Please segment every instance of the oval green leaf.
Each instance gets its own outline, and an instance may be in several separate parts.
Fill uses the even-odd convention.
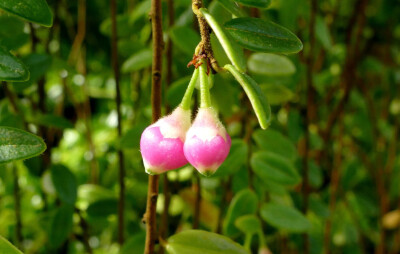
[[[52,127],[56,128],[61,129],[73,128],[74,126],[70,121],[61,116],[59,116],[51,114],[42,114],[32,121],[35,122],[40,125],[48,127]]]
[[[29,72],[26,66],[17,58],[13,55],[7,50],[1,47],[0,48],[0,80],[7,81],[25,81],[29,79]]]
[[[15,254],[24,254],[14,246],[7,240],[1,236],[0,237],[0,253]]]
[[[217,0],[217,2],[221,4],[224,8],[232,14],[237,17],[242,17],[246,16],[246,13],[241,9],[237,3],[231,0]]]
[[[240,139],[233,139],[232,142],[231,148],[229,154],[227,158],[220,167],[217,171],[214,176],[221,177],[235,174],[241,167],[245,165],[247,159],[248,149],[247,143]]]
[[[290,54],[299,52],[303,47],[302,43],[297,36],[287,29],[270,21],[254,18],[238,18],[230,21],[225,24],[225,27],[232,37],[243,47],[254,51],[276,53],[281,53]]]
[[[152,60],[152,51],[149,49],[145,49],[133,55],[124,62],[122,66],[122,71],[123,73],[127,73],[135,71],[151,66]]]
[[[41,138],[28,132],[19,129],[8,127],[1,126],[0,129],[0,163],[10,162],[16,160],[27,159],[39,155],[45,151],[46,145]]]
[[[211,254],[248,254],[249,252],[240,245],[234,242],[227,237],[214,233],[204,231],[200,230],[187,230],[172,236],[169,238],[166,247],[168,253],[173,254],[200,254],[204,253]]]
[[[247,6],[261,8],[266,8],[271,4],[271,0],[235,0],[235,1]]]
[[[72,205],[74,204],[77,198],[77,182],[75,176],[68,168],[63,165],[53,165],[51,168],[51,178],[54,186],[61,200],[66,203]]]
[[[295,98],[295,95],[292,91],[282,84],[273,84],[269,83],[267,84],[260,84],[261,90],[263,91],[267,98],[270,105],[281,105],[291,101]]]
[[[65,241],[68,237],[72,229],[73,223],[73,219],[74,207],[69,205],[64,205],[60,207],[59,207],[54,215],[51,222],[49,236],[49,243],[52,249],[54,249],[58,247],[65,242]]]
[[[295,66],[288,57],[274,54],[266,53],[255,53],[250,56],[248,61],[248,65],[249,71],[255,74],[265,75],[272,76],[286,76],[294,74],[297,71]]]
[[[235,224],[236,227],[246,234],[250,234],[252,235],[261,232],[262,228],[260,220],[257,216],[253,215],[245,215],[236,219]]]
[[[188,27],[182,26],[174,26],[169,32],[169,34],[173,43],[181,50],[188,55],[191,56],[195,53],[195,49],[197,45],[201,39],[198,33],[197,33],[192,29]]]
[[[51,27],[53,22],[53,16],[49,7],[45,0],[0,0],[0,8],[10,13],[20,17],[28,21],[42,25],[47,27]]]
[[[261,128],[266,129],[269,125],[271,121],[271,111],[270,106],[264,94],[258,85],[251,77],[244,73],[238,71],[234,66],[230,65],[225,65],[224,68],[228,70],[235,78],[240,84],[243,88],[249,99],[252,105],[254,111],[258,119]]]
[[[290,160],[286,158],[271,152],[263,151],[253,154],[251,161],[251,165],[255,174],[263,180],[267,182],[268,181],[273,181],[278,184],[289,186],[293,186],[299,183],[301,179],[293,164]]]
[[[288,206],[272,203],[263,205],[260,211],[261,217],[268,223],[276,228],[290,232],[299,233],[308,231],[311,227],[311,224],[307,218],[300,212],[296,209]]]
[[[239,70],[243,72],[246,70],[246,61],[244,57],[243,51],[237,44],[233,42],[229,35],[226,33],[224,29],[206,9],[202,8],[200,10],[206,20],[214,32],[222,46],[232,64]]]
[[[237,218],[244,215],[251,214],[255,214],[257,210],[258,204],[258,198],[256,194],[252,191],[248,189],[244,189],[236,194],[232,200],[230,205],[228,209],[226,217],[224,221],[223,228],[224,234],[228,236],[233,236],[241,232],[236,228],[234,224]]]
[[[277,131],[272,129],[264,130],[257,130],[253,133],[252,138],[256,142],[257,146],[263,150],[271,152],[289,159],[289,160],[294,161],[297,156],[297,151],[295,146],[293,142],[288,138],[281,133]]]

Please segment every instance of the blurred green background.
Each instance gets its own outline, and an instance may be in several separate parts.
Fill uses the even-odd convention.
[[[215,175],[209,178],[201,177],[190,165],[161,177],[157,213],[162,239],[192,227],[223,234],[242,244],[251,236],[250,248],[254,254],[265,244],[272,253],[362,253],[393,254],[400,253],[400,156],[399,140],[400,90],[400,2],[396,0],[273,0],[268,9],[258,9],[239,5],[244,15],[269,20],[288,28],[302,40],[304,47],[300,53],[288,56],[244,50],[249,73],[258,83],[270,102],[273,115],[272,124],[267,130],[261,130],[250,105],[238,83],[229,74],[217,74],[211,91],[212,100],[233,140],[230,155]],[[24,129],[43,137],[48,147],[43,155],[31,159],[0,165],[0,234],[26,253],[143,253],[145,229],[142,219],[146,207],[147,181],[139,149],[140,134],[151,121],[151,24],[149,20],[150,0],[119,0],[117,9],[118,55],[120,70],[122,136],[117,133],[118,118],[115,100],[115,80],[111,62],[111,23],[109,2],[101,0],[47,0],[53,15],[53,26],[49,28],[27,22],[0,10],[0,45],[20,58],[30,70],[30,79],[24,82],[2,82],[0,92],[0,125]],[[164,42],[163,86],[162,100],[164,114],[179,104],[194,68],[186,68],[200,39],[190,0],[162,0]],[[124,153],[125,178],[124,243],[118,244],[119,163],[118,150]],[[222,25],[233,16],[224,6],[227,0],[214,0],[203,3]],[[217,39],[212,35],[214,53],[221,66],[229,61]]]

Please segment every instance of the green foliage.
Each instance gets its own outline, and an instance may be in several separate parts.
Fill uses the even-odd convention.
[[[71,171],[66,167],[62,165],[53,165],[50,170],[51,170],[51,178],[54,186],[61,200],[67,204],[71,205],[73,206],[77,198],[77,183],[75,177]]]
[[[46,145],[41,138],[36,136],[32,134],[18,129],[7,127],[0,127],[0,163],[3,163],[18,160],[27,159],[39,155],[45,151]]]
[[[52,26],[53,21],[53,17],[50,9],[45,0],[0,0],[0,8],[10,13],[20,17],[28,21],[32,22],[48,27]]]
[[[230,253],[235,254],[244,254],[249,253],[245,249],[238,244],[234,242],[230,239],[224,236],[209,232],[198,230],[186,230],[169,238],[166,247],[168,253],[173,254],[198,254],[203,253],[218,254],[216,253],[226,254]]]
[[[22,252],[20,251],[8,241],[1,236],[0,237],[0,253],[15,254],[22,254]]]
[[[235,0],[238,2],[244,5],[252,7],[262,8],[266,8],[271,4],[271,0]]]
[[[29,79],[29,72],[26,66],[17,58],[5,49],[0,46],[0,80],[9,81],[25,81]]]
[[[55,249],[65,242],[71,232],[73,224],[73,216],[74,210],[73,206],[67,205],[63,205],[56,210],[52,218],[50,226],[49,237],[50,237],[49,241],[51,248]]]
[[[287,29],[270,21],[253,18],[238,18],[230,21],[225,24],[225,28],[236,41],[242,46],[251,50],[263,52],[280,53],[290,54],[299,52],[304,47],[296,35],[291,32]]]

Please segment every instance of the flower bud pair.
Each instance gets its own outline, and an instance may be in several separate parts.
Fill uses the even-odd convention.
[[[192,126],[190,126],[190,110],[185,110],[178,106],[172,113],[146,128],[142,135],[140,145],[141,151],[146,172],[150,174],[158,174],[181,167],[189,162],[202,174],[208,176],[212,175],[224,161],[228,155],[231,144],[231,140],[224,127],[218,118],[217,114],[213,108],[200,108]]]

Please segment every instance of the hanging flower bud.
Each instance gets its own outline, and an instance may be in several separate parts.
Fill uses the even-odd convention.
[[[217,114],[213,108],[209,107],[207,108],[200,108],[195,119],[186,136],[186,140],[184,144],[184,153],[188,161],[202,174],[206,176],[212,176],[226,158],[229,153],[231,144],[231,140],[226,130],[218,118]]]
[[[185,110],[178,106],[171,114],[158,120],[157,122],[147,127],[142,134],[140,144],[140,148],[146,172],[149,174],[158,174],[184,166],[188,162],[184,155],[183,149],[186,133],[190,126],[191,117],[190,110]]]

